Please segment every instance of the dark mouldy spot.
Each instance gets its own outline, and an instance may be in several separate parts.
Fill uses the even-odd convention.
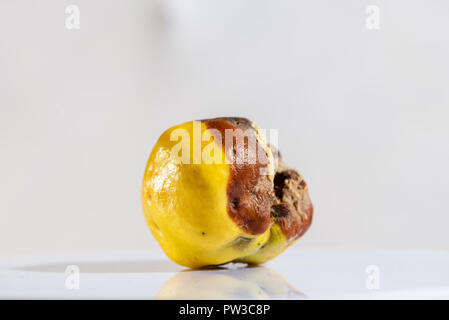
[[[278,171],[275,175],[274,180],[274,186],[275,194],[278,199],[282,199],[283,195],[283,193],[286,183],[286,181],[291,179],[295,180],[300,178],[299,174],[296,171],[292,170],[287,170],[279,172]]]
[[[206,233],[204,232],[202,232],[203,237]]]
[[[233,208],[237,208],[238,204],[239,204],[239,200],[237,198],[233,198],[231,202]]]
[[[272,216],[276,218],[280,218],[288,216],[290,213],[291,212],[289,207],[288,204],[284,203],[280,204],[277,204],[272,206],[271,211]]]
[[[274,191],[279,203],[272,206],[271,211],[271,215],[279,225],[286,238],[290,241],[297,239],[305,233],[311,224],[313,213],[313,208],[308,193],[306,184],[299,173],[291,169],[276,172],[274,180]]]

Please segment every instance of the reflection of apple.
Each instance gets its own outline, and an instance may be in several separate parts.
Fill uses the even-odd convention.
[[[281,299],[290,298],[297,299],[304,298],[305,295],[293,287],[279,274],[265,267],[254,267],[252,268],[226,269],[192,270],[185,270],[177,273],[165,283],[155,298],[158,299],[262,299]]]

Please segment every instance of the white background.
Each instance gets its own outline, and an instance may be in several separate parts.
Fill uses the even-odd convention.
[[[303,174],[308,182],[315,211],[313,226],[296,247],[352,247],[449,249],[449,168],[449,2],[443,0],[423,1],[296,1],[276,0],[80,1],[24,1],[2,0],[0,8],[0,255],[119,250],[144,250],[158,247],[144,222],[140,201],[140,185],[147,158],[160,133],[173,125],[190,120],[221,116],[245,116],[255,121],[262,127],[279,129],[279,143],[285,161]],[[81,12],[81,30],[67,30],[65,9],[68,4],[77,4]],[[367,5],[377,5],[380,10],[380,30],[368,30],[365,25]]]

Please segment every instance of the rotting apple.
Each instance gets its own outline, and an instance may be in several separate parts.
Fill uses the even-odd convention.
[[[144,174],[142,189],[142,199],[144,215],[152,233],[168,257],[180,265],[195,268],[232,262],[243,262],[253,264],[263,263],[275,257],[306,232],[312,222],[313,208],[309,197],[307,185],[299,173],[289,168],[281,161],[278,151],[268,144],[262,131],[255,123],[243,118],[215,118],[205,120],[189,122],[169,128],[159,138],[151,153]],[[205,147],[201,144],[205,141],[210,141]]]

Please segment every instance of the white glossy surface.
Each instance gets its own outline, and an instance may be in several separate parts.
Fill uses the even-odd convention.
[[[449,299],[449,252],[389,251],[361,250],[304,250],[292,248],[276,259],[262,267],[250,268],[237,268],[208,270],[190,271],[176,265],[159,253],[149,252],[127,252],[96,255],[82,255],[36,256],[5,258],[0,259],[0,298],[60,298],[64,299],[93,298],[106,298],[145,299],[160,298],[255,299],[259,298],[282,299],[345,299],[349,298],[364,299],[395,299],[399,298],[412,299]],[[80,289],[71,291],[65,287],[66,278],[65,269],[67,265],[78,265],[80,269]],[[366,271],[369,264],[379,267],[379,289],[368,289],[366,285],[367,277]]]

